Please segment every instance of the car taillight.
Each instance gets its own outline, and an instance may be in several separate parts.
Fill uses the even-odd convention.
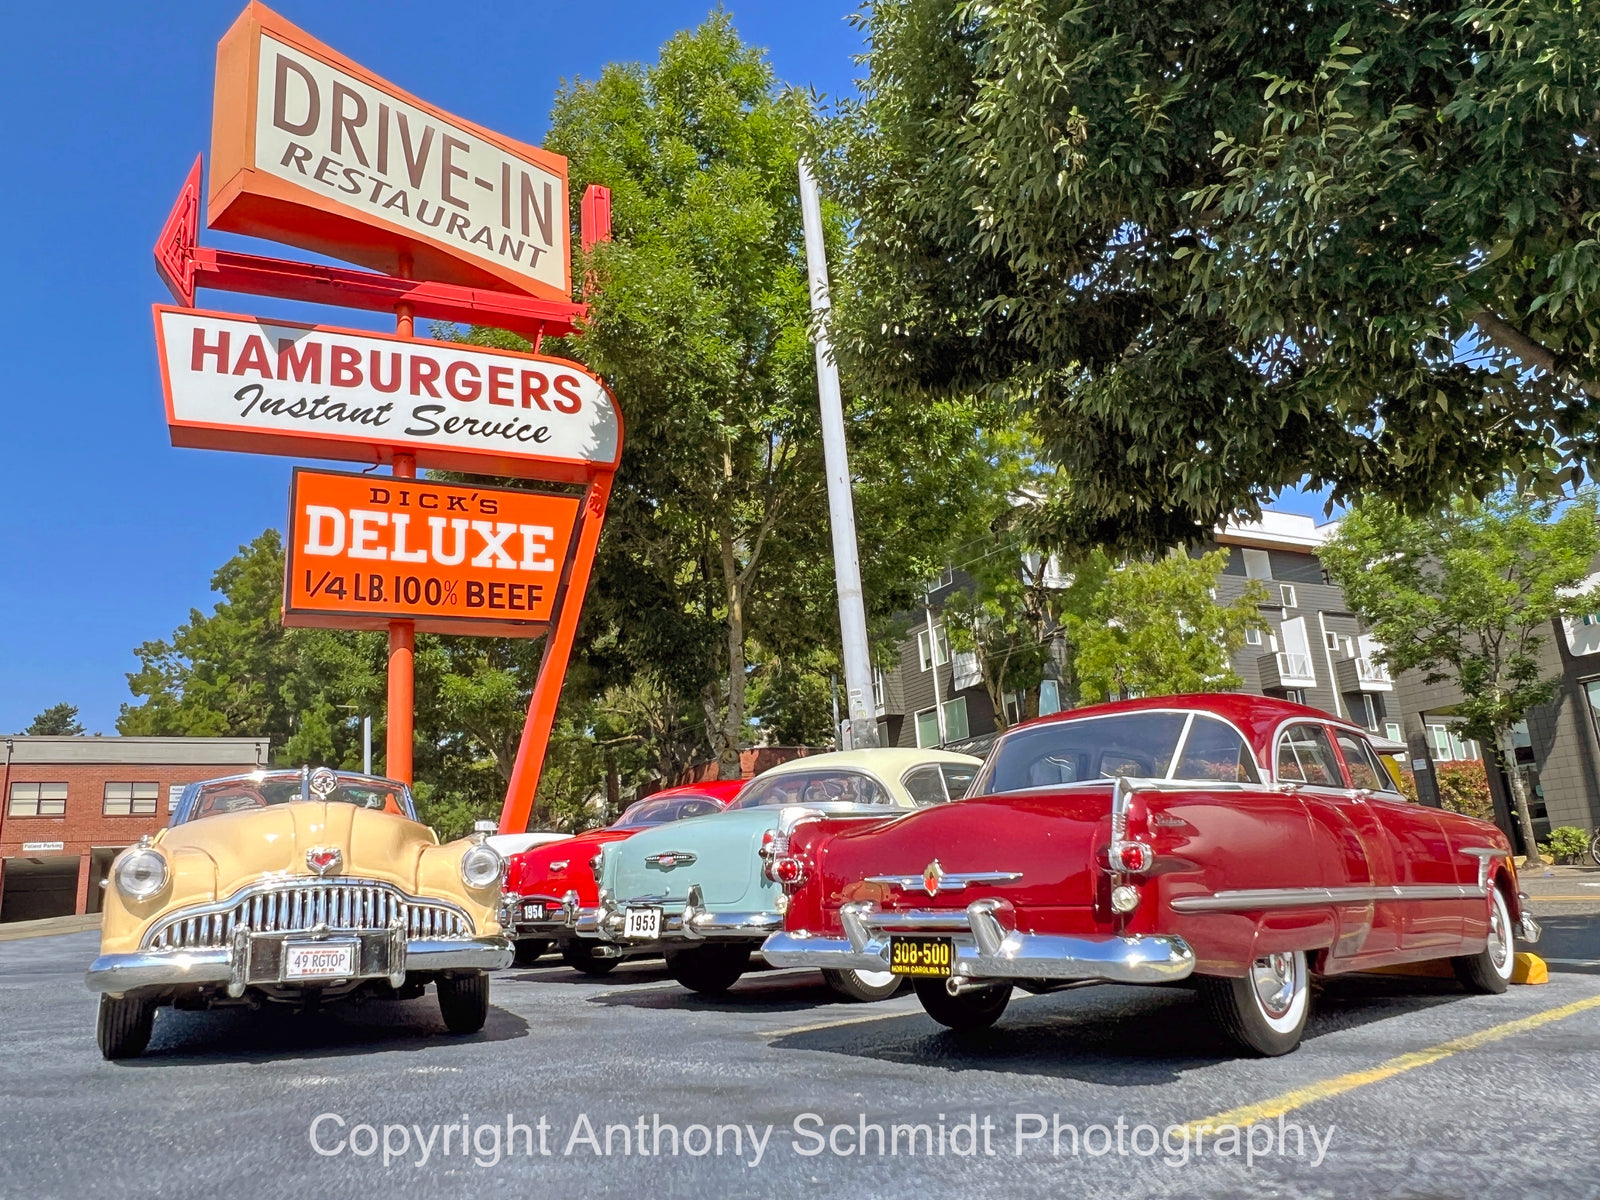
[[[803,881],[805,873],[802,859],[788,855],[773,859],[770,868],[771,878],[788,888],[796,886]]]
[[[1143,874],[1153,866],[1155,856],[1152,847],[1143,842],[1134,840],[1125,840],[1114,843],[1111,849],[1111,864],[1114,870],[1131,874]]]

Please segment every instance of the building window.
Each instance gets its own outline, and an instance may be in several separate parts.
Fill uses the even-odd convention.
[[[1302,705],[1306,704],[1306,697],[1304,689],[1292,688],[1285,690],[1285,699],[1289,702]]]
[[[1391,740],[1397,742],[1403,741],[1401,725],[1395,722],[1387,722],[1384,727],[1386,736]]]
[[[966,740],[969,736],[966,697],[958,697],[944,703],[946,741],[952,742]]]
[[[944,738],[940,736],[938,709],[929,708],[916,713],[916,743],[919,748],[933,747],[945,742],[964,740],[969,737],[966,697],[959,697],[943,703],[942,708],[944,716]]]
[[[1296,590],[1292,585],[1286,584],[1280,584],[1280,591],[1281,603],[1284,608],[1298,608]]]
[[[1375,731],[1379,728],[1378,716],[1374,699],[1370,693],[1361,693],[1363,717],[1363,723],[1368,730]]]
[[[13,783],[10,789],[8,815],[12,817],[37,816],[60,816],[64,814],[68,785],[64,783],[43,782],[39,783]]]
[[[1476,741],[1460,738],[1452,727],[1442,724],[1430,724],[1426,726],[1431,751],[1436,761],[1474,761],[1482,756]]]
[[[922,671],[928,671],[935,663],[934,654],[937,653],[937,665],[946,665],[950,660],[950,649],[944,626],[936,625],[933,630],[933,638],[930,642],[929,631],[925,628],[919,631],[918,638],[919,666]]]
[[[1245,644],[1252,646],[1260,646],[1262,643],[1262,631],[1257,627],[1253,627],[1246,628],[1245,635]]]
[[[107,782],[104,786],[103,815],[111,816],[126,815],[155,815],[160,786],[155,782]]]
[[[1249,579],[1266,581],[1272,578],[1269,552],[1263,550],[1247,548],[1242,548],[1242,555],[1246,575]]]
[[[167,812],[171,813],[176,811],[181,801],[186,785],[182,784],[171,784],[168,789]]]
[[[1336,651],[1340,648],[1339,636],[1335,633],[1331,632],[1325,632],[1325,641],[1328,649]]]

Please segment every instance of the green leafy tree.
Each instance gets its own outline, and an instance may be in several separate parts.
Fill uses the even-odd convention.
[[[1586,489],[1566,504],[1506,492],[1479,502],[1461,500],[1429,518],[1410,518],[1391,503],[1373,501],[1352,509],[1320,556],[1326,568],[1384,648],[1380,656],[1392,672],[1420,669],[1428,682],[1451,681],[1463,697],[1455,707],[1464,735],[1499,749],[1530,863],[1540,864],[1525,783],[1516,765],[1513,729],[1531,709],[1553,699],[1560,677],[1541,668],[1540,651],[1556,619],[1594,611],[1600,598],[1582,588],[1600,548],[1595,493]]]
[[[1220,549],[1194,558],[1176,552],[1148,561],[1130,561],[1119,565],[1097,551],[1083,563],[1074,582],[1080,599],[1064,616],[1079,697],[1085,703],[1122,698],[1236,689],[1242,682],[1231,666],[1231,657],[1243,646],[1248,629],[1264,627],[1257,607],[1267,601],[1265,589],[1255,582],[1238,598],[1224,606],[1214,599],[1216,582],[1226,564],[1228,552]]]
[[[568,85],[557,97],[547,144],[569,157],[574,200],[591,181],[612,189],[613,238],[580,263],[591,312],[583,336],[548,348],[578,358],[608,380],[627,419],[627,437],[586,615],[586,644],[605,686],[632,687],[696,704],[700,731],[726,778],[738,776],[740,746],[769,736],[818,736],[818,675],[800,667],[837,640],[837,625],[797,183],[797,156],[813,122],[806,97],[779,86],[761,52],[743,45],[725,14],[714,14],[702,27],[670,39],[653,65],[608,65],[597,80]],[[982,474],[973,403],[965,396],[928,405],[893,404],[859,393],[848,404],[865,587],[879,619],[909,602],[909,582],[926,573]],[[833,249],[842,249],[842,214],[830,208],[826,218]],[[477,329],[469,336],[513,344],[504,333]]]
[[[1599,173],[1600,9],[1556,0],[1195,4],[1182,0],[882,0],[864,16],[870,42],[863,98],[842,108],[828,159],[835,193],[859,221],[835,317],[835,345],[862,384],[935,397],[989,388],[1034,409],[1046,450],[1071,481],[1052,523],[1057,543],[1147,549],[1189,542],[1303,479],[1340,500],[1371,494],[1420,513],[1459,493],[1486,496],[1510,473],[1529,483],[1570,482],[1593,464],[1600,427]]]
[[[285,629],[281,623],[283,552],[280,534],[270,529],[246,545],[214,574],[211,587],[222,596],[209,614],[194,610],[169,639],[148,641],[135,650],[142,666],[127,677],[136,702],[123,705],[117,727],[124,735],[270,736],[277,764],[319,763],[357,770],[361,766],[360,717],[373,717],[375,770],[384,770],[386,648],[383,634],[317,629]],[[414,769],[419,814],[447,837],[468,832],[474,820],[497,816],[509,778],[540,653],[537,641],[420,636],[417,640]],[[556,775],[536,796],[535,824],[569,827],[584,820],[582,801],[573,798],[569,773]]]
[[[48,707],[36,716],[22,732],[26,736],[82,736],[87,731],[79,719],[79,710],[77,706],[63,702]]]

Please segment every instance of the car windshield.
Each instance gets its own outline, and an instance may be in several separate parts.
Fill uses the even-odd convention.
[[[200,783],[189,809],[187,820],[191,821],[214,815],[253,810],[300,801],[307,797],[300,771],[260,772],[253,775]],[[323,799],[407,817],[412,815],[402,785],[378,779],[337,775],[337,786]]]
[[[1252,754],[1238,731],[1221,720],[1201,713],[1170,712],[1136,712],[1058,721],[1018,729],[1000,739],[973,794],[993,794],[1111,779],[1121,776],[1239,783],[1260,781]]]
[[[730,808],[743,809],[765,806],[830,803],[858,805],[890,805],[894,802],[883,786],[869,776],[858,772],[836,769],[786,772],[756,779],[746,786]]]
[[[663,798],[648,798],[631,805],[614,824],[613,828],[622,829],[651,827],[693,817],[708,815],[721,811],[722,805],[708,797],[688,795]]]

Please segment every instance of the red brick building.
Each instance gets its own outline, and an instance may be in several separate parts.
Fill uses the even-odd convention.
[[[105,737],[17,736],[4,738],[0,757],[0,922],[100,911],[102,882],[117,851],[165,825],[186,783],[249,771],[269,763],[267,738]]]

